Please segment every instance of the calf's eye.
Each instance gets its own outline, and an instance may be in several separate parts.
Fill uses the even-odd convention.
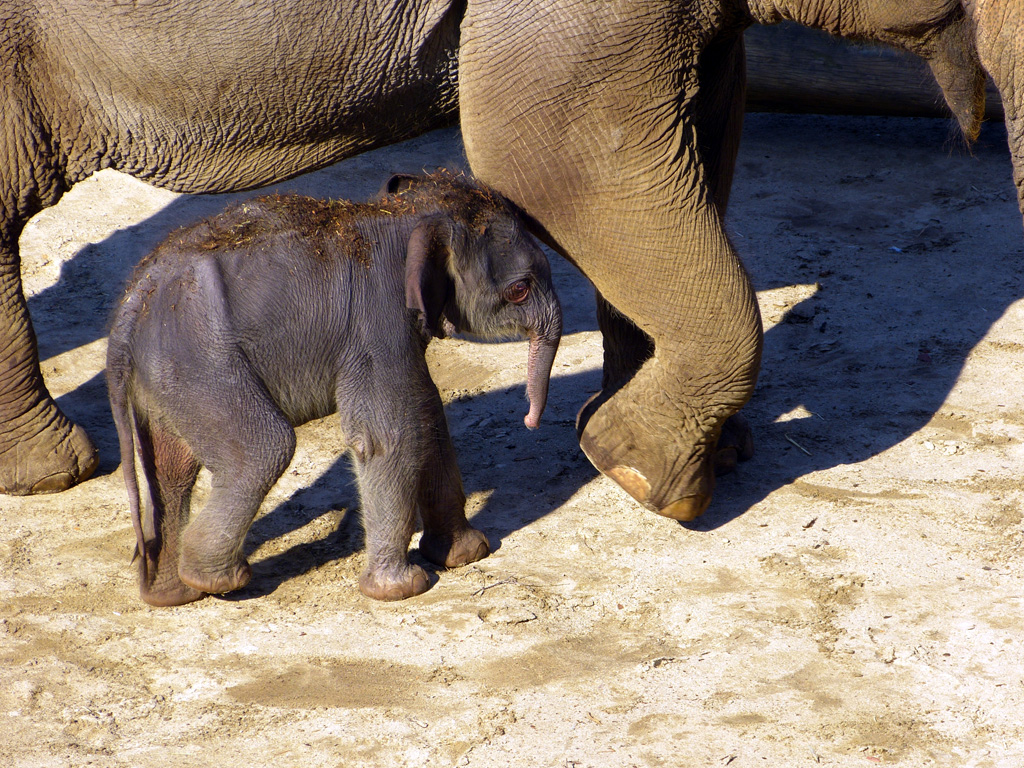
[[[520,280],[511,284],[504,289],[503,294],[504,299],[509,302],[515,304],[520,304],[526,300],[530,291],[530,287],[528,282],[524,280]]]

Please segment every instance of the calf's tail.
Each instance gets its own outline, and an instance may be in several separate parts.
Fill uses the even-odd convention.
[[[140,490],[135,462],[135,452],[137,428],[135,412],[130,402],[128,392],[129,385],[128,378],[127,351],[112,336],[108,344],[107,367],[107,380],[109,400],[119,442],[123,477],[128,495],[132,521],[136,536],[136,546],[131,562],[145,553],[145,543],[144,530],[141,517],[141,503]]]

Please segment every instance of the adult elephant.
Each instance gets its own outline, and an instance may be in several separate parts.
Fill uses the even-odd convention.
[[[0,483],[0,493],[21,494],[62,490],[90,475],[97,463],[96,451],[83,429],[70,423],[48,395],[41,378],[36,344],[21,285],[17,238],[27,220],[42,208],[55,204],[70,187],[101,168],[114,168],[160,186],[183,192],[220,192],[261,186],[372,148],[456,121],[456,55],[463,4],[449,0],[307,0],[283,3],[245,0],[145,0],[99,3],[92,0],[0,0],[0,97],[4,117],[0,132]]]
[[[887,42],[925,56],[966,134],[976,133],[984,64],[1000,89],[1006,111],[1019,195],[1024,193],[1024,143],[1021,95],[1013,90],[1015,62],[1023,60],[1021,10],[1009,0],[908,0],[630,0],[596,3],[579,0],[306,0],[302,3],[260,4],[242,0],[151,0],[100,4],[85,0],[0,0],[0,90],[5,118],[0,134],[0,490],[16,494],[61,490],[88,476],[96,464],[95,450],[82,430],[67,422],[45,390],[20,280],[17,237],[28,218],[96,169],[111,167],[177,191],[212,192],[259,186],[452,121],[458,107],[471,168],[530,214],[540,234],[584,271],[597,286],[606,353],[603,390],[579,414],[580,442],[592,462],[647,507],[680,520],[695,517],[710,501],[714,450],[724,424],[753,390],[761,349],[761,328],[753,290],[721,227],[738,144],[743,101],[743,27],[789,19],[847,36]]]
[[[1018,195],[1024,211],[1024,90],[1014,87],[1024,69],[1024,9],[1012,0],[785,0],[664,0],[615,3],[555,2],[530,4],[529,12],[511,16],[496,4],[470,2],[462,28],[459,81],[463,138],[472,170],[533,215],[547,241],[578,265],[598,288],[599,320],[605,343],[603,390],[583,408],[577,420],[581,446],[592,462],[644,505],[667,516],[687,521],[702,513],[710,500],[716,445],[725,421],[745,403],[753,390],[761,351],[761,327],[753,290],[722,228],[738,145],[743,103],[744,57],[742,30],[753,23],[792,21],[843,37],[887,43],[924,57],[966,136],[976,138],[984,108],[985,69],[992,75],[1004,105]]]

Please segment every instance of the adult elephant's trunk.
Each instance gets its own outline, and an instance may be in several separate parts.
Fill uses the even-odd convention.
[[[1021,80],[1021,74],[1024,70],[1024,9],[1019,2],[1011,0],[967,0],[964,4],[972,20],[977,48],[982,64],[993,80],[1001,95],[1020,211],[1024,212],[1024,84]]]
[[[775,25],[753,25],[744,32],[747,66],[746,111],[828,114],[854,114],[945,117],[955,108],[961,116],[974,116],[971,80],[958,79],[965,87],[956,87],[958,78],[951,57],[932,57],[930,64],[909,51],[882,44],[874,45],[861,41],[855,43],[791,22]],[[985,85],[985,120],[1000,121],[1004,118],[1001,101],[996,87]],[[945,105],[946,94],[936,84],[940,79],[945,83],[954,106]],[[983,81],[979,64],[975,62],[979,85]],[[969,121],[965,129],[970,133],[977,125]],[[959,73],[972,77],[969,69]]]
[[[526,389],[530,405],[529,411],[523,420],[528,429],[536,429],[539,425],[540,418],[546,404],[550,374],[561,336],[561,317],[560,312],[543,328],[530,331]]]
[[[970,21],[961,16],[948,24],[918,52],[925,58],[942,92],[948,107],[958,122],[965,136],[971,141],[977,138],[982,120],[985,115],[985,75],[975,47]]]
[[[880,41],[919,55],[927,62],[951,111],[969,140],[976,138],[985,109],[985,78],[974,45],[971,22],[963,12],[972,3],[1006,7],[1017,4],[1017,0],[965,0],[963,9],[953,0],[923,0],[919,2],[881,2],[877,0],[851,0],[847,2],[811,0],[748,0],[748,7],[752,20],[762,24],[774,24],[788,20],[850,39]]]

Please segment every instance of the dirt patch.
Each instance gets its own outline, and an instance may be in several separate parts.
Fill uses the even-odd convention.
[[[254,581],[239,594],[170,610],[142,605],[129,555],[134,542],[102,375],[105,320],[134,264],[169,232],[247,196],[176,196],[108,171],[93,176],[32,222],[22,237],[24,272],[48,383],[66,412],[89,429],[102,454],[92,480],[58,497],[0,498],[0,763],[6,766],[596,766],[897,765],[1002,768],[1024,764],[1024,590],[1021,469],[1024,465],[1024,244],[1002,127],[987,124],[975,149],[965,152],[944,120],[754,116],[748,116],[727,228],[753,274],[767,330],[764,370],[747,413],[756,428],[758,456],[720,484],[712,509],[686,526],[644,512],[590,467],[574,441],[572,421],[585,396],[599,388],[601,355],[590,286],[561,260],[552,265],[567,317],[545,421],[536,433],[523,429],[526,345],[445,341],[431,345],[431,364],[446,400],[474,520],[497,550],[481,563],[439,574],[426,595],[397,605],[369,602],[356,589],[363,560],[357,498],[331,418],[302,427],[294,462],[274,489],[249,535]],[[441,131],[307,175],[273,191],[365,200],[390,173],[463,164],[457,131]]]

